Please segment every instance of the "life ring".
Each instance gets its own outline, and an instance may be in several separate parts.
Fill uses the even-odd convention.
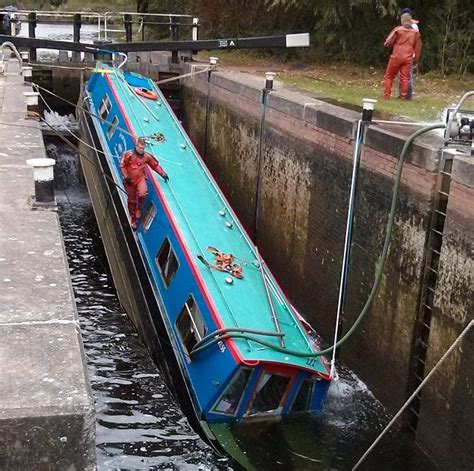
[[[140,87],[136,87],[134,90],[138,95],[151,100],[156,100],[158,99],[158,95],[153,91],[145,88]]]

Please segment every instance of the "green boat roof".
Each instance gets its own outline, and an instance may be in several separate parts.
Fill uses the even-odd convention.
[[[169,184],[159,184],[187,247],[222,320],[223,327],[241,327],[276,332],[269,296],[282,332],[286,349],[310,354],[316,350],[308,336],[296,318],[292,307],[263,263],[267,281],[267,288],[263,279],[256,248],[249,238],[184,131],[160,92],[149,78],[149,84],[159,95],[159,100],[137,99],[133,87],[128,84],[121,71],[109,68],[108,73],[137,136],[150,136],[158,132],[166,136],[163,142],[151,139],[146,150],[154,155],[170,177]],[[244,361],[259,360],[293,365],[327,374],[327,369],[319,357],[308,364],[306,358],[280,352],[245,339],[233,339]],[[214,256],[208,250],[209,245],[227,254],[233,254],[236,258],[235,262],[243,266],[243,280],[231,277],[229,273],[212,270],[196,258],[201,254],[209,263],[214,264]],[[279,348],[280,343],[277,337],[257,336],[263,340]],[[225,278],[232,278],[233,284],[227,283]]]

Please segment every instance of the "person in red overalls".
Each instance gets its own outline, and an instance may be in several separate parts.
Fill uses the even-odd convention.
[[[412,16],[408,12],[401,15],[401,26],[395,27],[388,36],[385,41],[384,45],[388,47],[393,47],[392,53],[389,60],[384,77],[384,98],[389,99],[391,95],[392,85],[394,79],[400,72],[400,99],[408,99],[411,67],[418,63],[421,51],[421,44],[420,33],[412,25]]]
[[[156,159],[149,153],[145,151],[146,141],[139,137],[136,142],[135,149],[124,152],[121,158],[120,167],[123,176],[123,180],[128,197],[128,207],[131,218],[131,225],[133,230],[136,230],[138,222],[141,216],[141,211],[147,195],[146,166],[150,167],[154,170],[168,183],[169,178]]]

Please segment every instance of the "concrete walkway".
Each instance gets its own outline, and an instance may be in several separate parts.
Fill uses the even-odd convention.
[[[23,77],[16,74],[19,69],[16,61],[10,60],[6,74],[0,78],[0,354],[0,470],[32,469],[36,470],[95,469],[95,424],[93,402],[87,374],[76,309],[58,216],[56,212],[44,210],[32,211],[29,199],[34,193],[33,171],[25,163],[28,158],[45,157],[42,135],[37,122],[25,119],[26,103],[22,93],[32,88],[23,84]]]

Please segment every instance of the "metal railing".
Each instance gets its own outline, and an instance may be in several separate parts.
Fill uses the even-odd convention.
[[[103,13],[84,11],[51,11],[19,10],[16,12],[22,22],[27,22],[35,27],[38,23],[57,24],[81,23],[84,18],[89,22],[97,25],[97,40],[102,41],[109,41],[110,37],[109,33],[121,33],[125,34],[126,42],[131,42],[134,26],[137,28],[142,40],[145,40],[145,28],[148,26],[165,26],[170,29],[173,40],[179,40],[180,32],[183,28],[191,30],[191,40],[198,40],[199,18],[194,15],[176,14],[141,13],[131,12],[107,12]],[[4,12],[0,10],[0,13],[9,13],[6,11]],[[34,37],[30,33],[28,37]],[[116,27],[119,22],[120,28]]]
[[[169,28],[173,40],[179,40],[179,31],[183,28],[191,28],[191,40],[198,40],[199,18],[193,15],[181,14],[138,13],[124,12],[106,12],[103,16],[103,22],[104,26],[103,31],[104,35],[103,39],[108,41],[108,32],[121,32],[131,37],[131,33],[133,24],[137,24],[139,33],[141,33],[141,39],[145,40],[145,26],[165,26]],[[114,29],[108,27],[111,22],[121,18],[123,22],[123,29]]]
[[[81,28],[83,23],[96,25],[96,38],[92,42],[112,42],[109,33],[120,33],[125,35],[125,42],[132,43],[134,32],[138,32],[142,41],[145,41],[145,27],[165,27],[170,30],[170,35],[173,41],[190,38],[180,38],[180,32],[184,29],[191,32],[191,41],[198,41],[199,18],[193,15],[181,14],[176,14],[121,12],[108,12],[102,13],[86,11],[51,11],[19,10],[14,12],[18,23],[28,23],[28,38],[36,39],[36,28],[38,24],[71,24],[72,30],[73,42],[81,42]],[[30,47],[30,57],[32,61],[37,61],[36,48]],[[172,62],[178,62],[178,52],[172,51]],[[81,53],[73,51],[73,59],[80,60]],[[0,13],[11,14],[11,12],[0,10]]]
[[[36,27],[36,23],[59,24],[68,24],[73,22],[67,21],[71,19],[74,20],[75,15],[80,15],[81,19],[84,18],[91,20],[93,23],[97,23],[97,29],[98,39],[100,39],[103,28],[103,15],[96,12],[72,11],[63,12],[53,11],[22,10],[18,11],[18,12],[22,21],[29,22],[34,21]]]

